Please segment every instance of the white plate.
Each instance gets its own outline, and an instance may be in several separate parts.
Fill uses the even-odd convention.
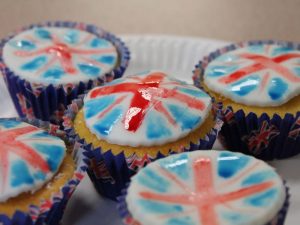
[[[202,39],[186,37],[166,36],[139,36],[123,35],[122,38],[131,50],[131,62],[126,75],[148,70],[155,69],[163,70],[180,79],[192,83],[191,77],[194,66],[202,57],[217,48],[227,44],[225,42],[207,39]],[[88,177],[86,176],[75,192],[70,201],[67,208],[63,219],[62,224],[67,225],[84,225],[91,224],[95,225],[99,224],[106,225],[120,225],[122,224],[116,209],[116,203],[107,199],[100,197],[94,189]],[[300,192],[296,191],[300,189],[300,182],[299,163],[300,156],[289,159],[271,162],[272,165],[276,167],[279,173],[287,180],[288,184],[291,188],[292,198],[291,205],[287,217],[286,224],[289,225],[297,224],[297,213],[300,209]],[[14,109],[2,79],[0,81],[0,117],[9,117],[17,115]],[[213,148],[220,148],[219,142]]]

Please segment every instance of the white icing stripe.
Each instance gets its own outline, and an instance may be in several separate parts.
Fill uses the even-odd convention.
[[[8,41],[3,48],[3,59],[5,63],[15,74],[29,82],[48,85],[52,84],[56,85],[69,83],[76,84],[81,81],[86,82],[94,79],[112,71],[117,63],[118,54],[116,48],[108,41],[88,32],[80,30],[68,28],[48,27],[37,27],[32,29],[26,30],[20,33]]]
[[[242,48],[227,52],[212,60],[205,68],[204,79],[205,84],[212,90],[232,100],[246,105],[261,106],[277,106],[285,103],[300,93],[300,51],[286,46],[274,44],[257,44],[247,46]]]
[[[283,206],[285,199],[285,189],[282,180],[276,173],[273,168],[263,162],[252,157],[237,153],[225,151],[212,151],[198,151],[173,155],[153,162],[141,170],[137,175],[133,177],[128,190],[126,201],[129,211],[134,219],[140,222],[141,225],[150,225],[154,224],[159,225],[179,224],[200,225],[230,225],[234,224],[253,225],[264,225],[271,221],[277,214]]]
[[[168,78],[164,73],[158,72],[151,72],[145,74],[118,79],[104,86],[94,88],[87,95],[84,100],[84,116],[86,124],[92,133],[96,134],[99,139],[103,139],[110,143],[124,145],[135,146],[149,146],[158,145],[175,141],[189,133],[200,126],[209,114],[211,109],[211,100],[209,96],[201,90],[191,85],[185,84],[179,81]]]
[[[50,135],[43,130],[23,122],[7,119],[0,119],[0,202],[4,202],[8,199],[19,195],[25,192],[35,192],[50,180],[58,170],[66,154],[66,148],[64,142],[58,138]]]

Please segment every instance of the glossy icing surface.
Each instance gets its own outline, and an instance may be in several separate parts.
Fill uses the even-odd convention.
[[[3,57],[4,61],[7,65],[14,73],[30,82],[45,84],[52,84],[57,85],[61,84],[85,82],[91,79],[94,79],[104,74],[112,71],[117,61],[117,51],[113,45],[105,39],[99,38],[95,35],[82,30],[68,28],[48,27],[41,27],[27,30],[22,32],[11,39],[5,45],[3,51]]]
[[[285,197],[285,189],[281,179],[275,172],[274,169],[265,163],[252,157],[226,151],[213,151],[198,151],[173,155],[153,162],[141,170],[138,174],[134,176],[128,189],[126,200],[128,208],[134,219],[138,221],[143,225],[173,225],[178,224],[197,225],[242,225],[264,225],[273,219],[284,203]]]
[[[211,99],[206,93],[195,87],[170,78],[166,74],[159,72],[150,72],[144,74],[118,79],[104,86],[97,87],[90,91],[85,98],[83,111],[86,124],[92,133],[96,134],[99,139],[103,139],[110,143],[123,145],[136,146],[149,146],[167,143],[179,139],[200,126],[210,112],[211,106]]]
[[[58,138],[53,136],[38,128],[23,122],[7,119],[0,119],[0,202],[4,202],[9,198],[17,196],[22,193],[27,192],[33,192],[37,190],[49,180],[51,179],[58,170],[66,152],[66,148],[64,142]]]
[[[209,63],[205,69],[204,80],[205,84],[212,90],[236,102],[247,105],[260,106],[278,106],[288,101],[300,93],[300,51],[292,48],[275,44],[257,44],[230,51],[221,55]]]

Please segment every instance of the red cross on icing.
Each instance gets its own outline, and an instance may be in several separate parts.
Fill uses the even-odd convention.
[[[160,172],[166,176],[183,190],[185,194],[163,194],[146,191],[139,193],[142,198],[153,201],[163,202],[171,204],[178,204],[195,207],[198,213],[199,219],[203,225],[216,225],[220,224],[215,209],[216,205],[225,205],[229,202],[233,201],[262,192],[270,188],[275,184],[271,181],[268,181],[242,188],[238,190],[226,193],[218,193],[215,188],[214,183],[213,169],[211,159],[207,158],[201,158],[193,161],[193,167],[195,183],[195,187],[193,191],[183,182],[178,179],[175,175],[162,168]],[[190,213],[192,211],[187,211],[182,214]],[[172,216],[167,214],[162,217],[168,216]]]
[[[61,42],[58,37],[52,35],[51,39],[52,45],[46,47],[38,50],[29,52],[20,50],[21,51],[15,51],[14,55],[21,57],[29,57],[36,56],[44,54],[52,56],[46,65],[45,65],[37,72],[41,72],[46,70],[56,62],[58,61],[62,67],[65,72],[69,74],[75,74],[77,71],[72,61],[73,55],[85,55],[100,54],[111,53],[116,50],[112,48],[104,49],[83,49],[69,46],[66,44]],[[87,57],[82,56],[81,59],[87,62],[95,65],[102,64],[96,60],[85,58]],[[90,40],[91,36],[92,35],[88,35],[83,41],[77,44],[79,46]],[[32,38],[28,37],[27,38],[34,42],[39,42]]]
[[[123,121],[127,130],[135,132],[140,126],[146,114],[150,107],[166,116],[167,119],[171,124],[176,125],[174,120],[168,111],[163,105],[160,99],[169,98],[176,100],[188,105],[190,107],[201,111],[205,109],[205,103],[200,100],[179,92],[175,88],[169,89],[161,86],[169,84],[175,84],[180,85],[180,82],[170,81],[164,81],[166,75],[162,73],[156,72],[150,74],[143,78],[137,77],[131,77],[137,82],[125,82],[109,86],[100,87],[91,91],[90,96],[92,99],[98,96],[103,96],[111,94],[120,93],[132,93],[133,95],[129,108],[126,113],[125,117]],[[112,104],[98,116],[101,117],[108,113],[115,106],[123,101],[126,97],[126,95],[120,97]]]
[[[287,68],[283,65],[280,64],[288,60],[296,58],[300,58],[300,54],[294,53],[290,53],[277,56],[273,58],[271,58],[261,55],[257,54],[245,53],[244,53],[239,55],[241,58],[246,59],[253,61],[253,64],[250,65],[240,69],[226,76],[219,79],[219,82],[226,84],[230,84],[255,72],[261,71],[265,69],[270,69],[278,73],[278,75],[283,77],[291,82],[300,82],[300,77],[299,77],[295,75]],[[265,83],[268,81],[264,80],[263,82]]]
[[[9,172],[9,154],[13,154],[17,155],[33,167],[38,168],[45,173],[49,171],[49,167],[46,161],[33,149],[29,146],[24,143],[23,141],[18,139],[21,135],[24,135],[34,131],[38,131],[38,128],[31,126],[24,127],[18,128],[13,128],[6,130],[0,130],[0,141],[1,145],[0,156],[0,166],[2,169],[1,180],[2,178],[2,187],[0,187],[3,192],[5,185],[7,181],[7,177]]]

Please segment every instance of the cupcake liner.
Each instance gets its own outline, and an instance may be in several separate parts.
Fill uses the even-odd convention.
[[[0,224],[3,225],[57,225],[61,219],[65,208],[69,199],[84,176],[88,166],[89,166],[88,153],[81,145],[77,144],[78,145],[74,145],[72,153],[73,158],[77,165],[72,178],[61,187],[60,191],[52,194],[51,198],[42,200],[39,205],[30,205],[27,212],[20,211],[16,211],[12,217],[0,213]],[[13,118],[16,120],[26,122],[46,130],[51,134],[66,139],[63,131],[59,130],[57,125],[50,124],[50,123],[35,119],[21,118]]]
[[[153,161],[168,156],[158,152],[155,157],[145,154],[142,158],[135,154],[126,157],[123,151],[115,156],[111,150],[104,152],[99,148],[94,149],[91,144],[87,143],[77,135],[73,127],[72,123],[77,113],[83,105],[83,95],[81,97],[73,101],[71,105],[69,105],[65,113],[63,124],[64,129],[69,139],[73,143],[79,142],[88,150],[91,163],[91,165],[88,169],[88,173],[97,191],[102,195],[111,199],[116,200],[117,195],[120,195],[121,191],[129,181],[131,177],[147,164]],[[207,149],[211,149],[221,128],[223,122],[216,117],[216,125],[203,139],[199,139],[197,144],[191,142],[188,148],[182,147],[179,152],[182,152]],[[168,155],[178,153],[170,148]]]
[[[122,218],[122,222],[126,225],[141,225],[141,223],[133,218],[128,208],[126,201],[127,192],[129,184],[127,184],[125,188],[122,190],[121,195],[116,199],[118,200],[117,209],[121,218]],[[271,221],[264,225],[283,225],[288,211],[290,198],[289,188],[286,184],[286,182],[284,182],[285,187],[286,195],[285,201],[282,207],[277,214]]]
[[[300,148],[298,147],[300,143],[300,112],[298,112],[294,115],[287,113],[282,117],[277,114],[270,116],[265,113],[258,115],[252,112],[248,114],[241,109],[237,111],[234,111],[231,106],[223,107],[222,102],[216,102],[214,98],[214,110],[223,121],[224,123],[220,133],[221,142],[229,149],[247,154],[252,155],[260,159],[268,160],[288,158],[300,153]],[[195,86],[203,89],[202,85],[204,72],[207,64],[222,54],[239,48],[257,44],[278,44],[300,50],[300,44],[289,42],[267,40],[265,41],[255,41],[233,44],[217,50],[206,57],[196,65],[193,76]]]
[[[92,25],[88,24],[72,22],[54,21],[31,25],[23,28],[10,35],[0,42],[0,49],[3,49],[6,42],[19,33],[31,28],[44,26],[53,27],[60,27],[75,28],[89,32],[97,36],[105,39],[111,42],[116,48],[119,54],[119,64],[113,71],[95,79],[85,82],[81,82],[78,84],[67,84],[54,86],[53,84],[46,86],[41,84],[31,83],[21,78],[6,66],[1,53],[0,56],[0,71],[1,71],[8,89],[17,111],[20,117],[36,118],[58,124],[61,120],[65,109],[68,104],[79,95],[92,88],[122,76],[128,65],[130,57],[129,50],[121,40],[112,34]]]

